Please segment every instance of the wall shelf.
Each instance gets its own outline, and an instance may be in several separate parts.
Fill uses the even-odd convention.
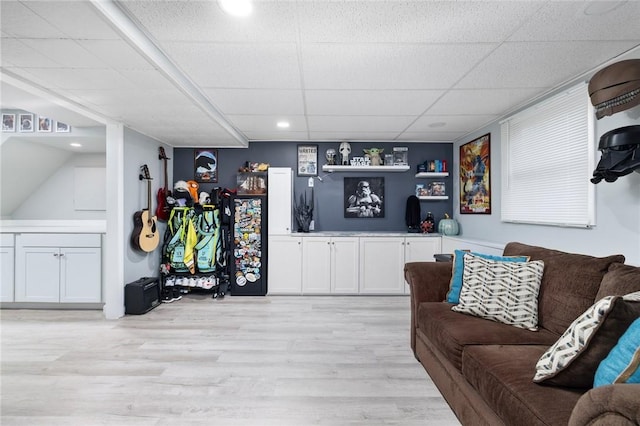
[[[421,172],[415,174],[415,178],[432,178],[443,177],[447,177],[449,176],[449,172]]]
[[[361,166],[339,165],[323,165],[321,169],[325,172],[358,172],[367,171],[390,172],[405,172],[409,170],[411,166]]]
[[[447,195],[443,196],[418,196],[419,200],[424,201],[443,200],[448,200],[449,198],[449,196],[445,196]]]

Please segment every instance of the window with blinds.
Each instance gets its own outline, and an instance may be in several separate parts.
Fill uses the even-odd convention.
[[[586,84],[580,84],[537,105],[512,116],[501,123],[502,181],[501,221],[561,226],[590,227],[595,225],[595,189],[590,180],[594,167],[595,150],[593,109],[590,103]]]

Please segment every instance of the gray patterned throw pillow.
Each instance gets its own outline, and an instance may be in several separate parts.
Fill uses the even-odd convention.
[[[519,263],[495,261],[483,258],[467,253],[464,257],[463,283],[460,295],[460,301],[458,305],[451,307],[453,311],[469,314],[498,322],[533,331],[537,330],[538,316],[538,296],[544,268],[544,261],[534,261]]]

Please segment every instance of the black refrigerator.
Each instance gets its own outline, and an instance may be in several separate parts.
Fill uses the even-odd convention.
[[[233,220],[231,264],[231,295],[261,296],[267,294],[267,207],[266,174],[248,173],[239,175],[237,195],[233,197],[232,208]]]

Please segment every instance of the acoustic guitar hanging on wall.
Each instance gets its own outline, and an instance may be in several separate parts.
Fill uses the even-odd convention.
[[[145,163],[141,168],[139,179],[147,181],[147,208],[137,212],[134,215],[134,229],[131,238],[131,243],[134,248],[146,252],[151,252],[157,248],[160,239],[157,227],[157,218],[151,214],[151,179],[148,167]]]

